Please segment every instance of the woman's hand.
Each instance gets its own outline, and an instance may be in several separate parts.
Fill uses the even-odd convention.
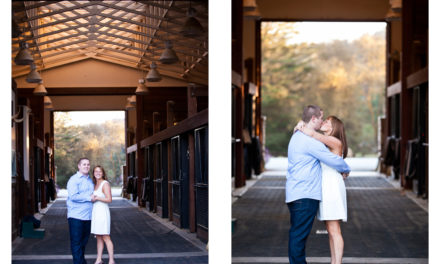
[[[302,129],[305,125],[304,121],[300,120],[297,124],[294,129],[294,133],[298,130],[302,131]]]
[[[313,136],[315,132],[314,130],[307,127],[306,126],[304,122],[304,120],[303,122],[302,120],[298,122],[294,129],[294,133],[295,132],[298,130],[309,136],[313,137]]]
[[[300,128],[300,131],[307,135],[311,137],[313,137],[316,132],[316,131],[312,129],[305,126],[304,126]]]

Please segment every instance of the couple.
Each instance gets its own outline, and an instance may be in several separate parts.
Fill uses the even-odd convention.
[[[92,179],[89,175],[90,163],[89,158],[80,158],[78,162],[78,172],[71,176],[67,184],[68,195],[67,202],[67,215],[69,227],[72,256],[74,264],[87,264],[84,256],[85,248],[91,233],[94,234],[97,240],[97,258],[95,264],[102,264],[102,255],[105,241],[109,257],[109,264],[114,264],[113,251],[113,244],[110,238],[110,213],[108,205],[112,200],[110,184],[106,179],[105,170],[100,166],[94,166]]]
[[[343,159],[347,154],[347,146],[343,123],[336,117],[330,116],[323,122],[323,112],[317,105],[310,105],[304,108],[302,119],[294,129],[298,130],[292,136],[288,148],[288,165],[286,187],[286,202],[290,212],[291,227],[289,233],[289,258],[290,264],[300,264],[307,263],[305,259],[305,246],[308,235],[311,231],[315,216],[321,221],[325,221],[329,237],[331,256],[331,264],[338,264],[342,262],[343,249],[344,245],[339,222],[347,220],[346,188],[343,181],[348,175],[351,170]],[[319,129],[323,134],[317,132]]]

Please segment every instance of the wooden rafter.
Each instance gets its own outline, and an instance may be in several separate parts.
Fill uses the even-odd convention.
[[[23,32],[19,38],[12,40],[12,58],[16,55],[20,48],[18,44],[23,41],[28,43],[30,52],[34,57],[34,61],[38,67],[45,69],[62,65],[89,58],[99,59],[134,68],[148,70],[151,62],[158,61],[165,46],[165,41],[170,40],[173,44],[173,48],[179,58],[180,62],[172,65],[165,65],[158,63],[158,70],[162,73],[181,80],[192,74],[198,78],[207,78],[208,35],[190,38],[182,36],[179,32],[181,27],[187,18],[186,13],[190,5],[188,1],[107,1],[24,1],[22,5],[17,3],[13,4],[13,17],[18,23]],[[197,9],[197,19],[206,27],[208,23],[207,18],[207,2],[192,2],[191,6]],[[13,77],[27,71],[28,67],[13,65]]]

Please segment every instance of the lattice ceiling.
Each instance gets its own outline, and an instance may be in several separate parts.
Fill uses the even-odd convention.
[[[142,70],[148,72],[151,62],[155,61],[161,74],[173,78],[184,79],[191,75],[207,80],[208,70],[208,1],[163,1],[30,1],[12,2],[13,19],[22,33],[19,37],[12,38],[12,74],[14,78],[29,73],[29,66],[15,65],[13,61],[19,50],[19,43],[24,41],[29,44],[29,49],[39,70],[55,67],[91,58],[118,64]],[[187,18],[187,10],[191,7],[196,10],[195,17],[203,27],[205,33],[196,37],[186,37],[180,32]],[[168,39],[172,42],[174,50],[179,58],[179,62],[171,65],[160,64],[158,60],[165,48],[165,43]]]

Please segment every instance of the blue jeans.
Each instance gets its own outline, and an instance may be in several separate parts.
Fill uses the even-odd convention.
[[[71,250],[73,258],[73,264],[85,264],[87,263],[84,256],[85,250],[90,234],[91,225],[91,221],[81,220],[73,218],[68,218],[71,247]]]
[[[305,247],[307,238],[312,228],[315,216],[317,212],[319,205],[319,200],[309,199],[300,199],[294,201],[287,204],[290,212],[290,216],[291,226],[289,233],[289,260],[290,264],[306,264]]]

